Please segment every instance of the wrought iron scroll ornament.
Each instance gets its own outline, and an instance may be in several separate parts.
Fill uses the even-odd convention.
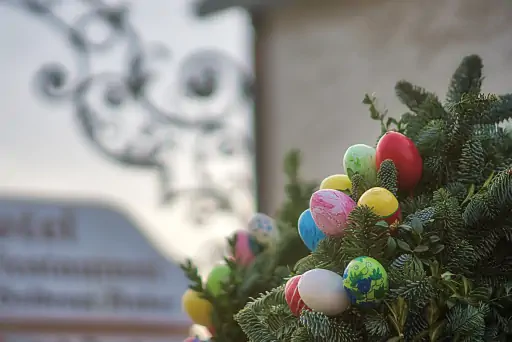
[[[59,15],[59,7],[66,1],[48,0],[0,0],[0,4],[9,5],[54,26],[73,50],[77,63],[76,68],[70,69],[59,63],[49,63],[42,66],[36,77],[37,91],[47,99],[72,102],[82,132],[95,149],[111,161],[127,166],[156,170],[160,181],[162,202],[168,204],[185,195],[191,205],[204,207],[194,211],[196,221],[204,221],[204,214],[223,210],[245,216],[237,211],[233,189],[242,190],[252,194],[252,180],[246,169],[223,171],[225,165],[247,162],[252,154],[252,136],[246,125],[240,125],[240,111],[234,108],[250,108],[252,77],[246,70],[220,51],[199,51],[187,57],[177,70],[177,87],[173,91],[173,110],[167,110],[154,99],[155,85],[160,75],[153,68],[154,64],[170,56],[169,50],[160,45],[148,47],[131,24],[127,6],[109,4],[102,0],[74,0],[83,12],[72,20]],[[94,73],[94,60],[106,52],[123,47],[121,71]],[[185,187],[176,179],[180,153],[187,153],[189,185]],[[108,33],[100,40],[90,37],[90,28],[100,24]],[[224,172],[232,173],[218,177]]]

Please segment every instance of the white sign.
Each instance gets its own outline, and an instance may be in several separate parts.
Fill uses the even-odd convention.
[[[21,334],[6,334],[0,338],[2,342],[182,342],[187,336],[162,336],[164,337],[156,336],[132,335],[110,335],[84,334],[30,334],[25,333]]]
[[[160,255],[143,236],[132,220],[118,210],[103,205],[67,203],[49,203],[44,201],[0,199],[0,319],[40,319],[112,321],[123,322],[131,321],[142,322],[190,322],[181,309],[181,297],[189,282],[180,268]]]

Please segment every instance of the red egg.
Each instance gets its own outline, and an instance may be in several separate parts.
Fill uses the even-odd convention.
[[[399,207],[396,212],[389,216],[384,218],[385,221],[390,225],[394,223],[398,220],[399,222],[401,219],[401,210]]]
[[[398,172],[398,185],[401,190],[413,190],[420,180],[422,175],[423,163],[421,156],[413,141],[401,133],[391,131],[384,134],[379,141],[376,148],[376,164],[378,169],[383,161],[390,158],[394,163]]]
[[[299,316],[302,310],[307,308],[306,304],[303,301],[299,293],[298,288],[298,283],[302,276],[300,275],[296,275],[288,280],[285,286],[285,299],[291,311],[295,316]]]

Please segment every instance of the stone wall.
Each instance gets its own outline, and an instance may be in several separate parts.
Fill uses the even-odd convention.
[[[291,148],[301,148],[304,156],[304,177],[320,180],[329,174],[342,172],[342,157],[347,147],[356,143],[374,144],[379,130],[378,122],[370,120],[368,110],[361,102],[365,93],[376,93],[381,107],[389,110],[390,115],[399,115],[406,110],[394,97],[394,84],[401,79],[406,79],[444,96],[451,75],[463,56],[475,53],[482,56],[485,66],[485,91],[503,93],[512,91],[512,22],[506,18],[512,18],[512,2],[505,0],[401,0],[322,0],[298,1],[296,5],[266,13],[258,26],[257,62],[260,69],[262,96],[258,110],[261,126],[259,144],[261,150],[260,181],[261,203],[265,212],[272,213],[282,200],[284,176],[281,171],[282,156]]]

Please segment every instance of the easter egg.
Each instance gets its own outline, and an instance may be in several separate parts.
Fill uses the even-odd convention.
[[[423,162],[420,153],[412,140],[406,136],[398,132],[386,132],[380,139],[376,148],[376,165],[378,168],[384,160],[389,159],[393,161],[398,173],[398,187],[402,190],[413,190],[420,180],[422,175],[423,167]]]
[[[363,306],[372,306],[372,305],[385,297],[389,287],[387,272],[383,266],[376,260],[370,257],[362,256],[354,259],[347,265],[343,275],[343,285],[350,299],[351,303]]]
[[[350,304],[350,300],[343,286],[343,278],[338,274],[328,270],[322,269],[313,269],[304,273],[301,277],[298,283],[298,291],[300,296],[307,307],[315,311],[321,312],[329,316],[333,316],[341,313],[347,309]]]
[[[334,236],[338,236],[342,235],[347,224],[347,221],[349,214],[354,208],[356,204],[352,198],[345,194],[336,190],[324,189],[314,192],[310,200],[310,210],[315,223],[320,230],[327,235]]]
[[[200,297],[199,293],[189,288],[184,294],[182,298],[182,307],[183,309],[194,323],[205,326],[209,326],[212,325],[212,321],[211,317],[212,315],[213,307],[211,303],[205,299]]]
[[[228,280],[231,273],[231,268],[227,265],[216,265],[210,272],[207,279],[206,287],[212,295],[217,296],[222,292],[223,284]]]
[[[343,174],[336,174],[328,177],[323,180],[320,185],[320,189],[328,189],[337,190],[346,193],[347,195],[351,193],[352,185],[352,183],[350,179],[347,175]]]
[[[285,299],[291,311],[295,316],[299,316],[301,311],[306,308],[307,309],[306,305],[303,301],[299,293],[298,288],[298,284],[302,276],[300,275],[296,275],[288,280],[285,286]]]
[[[259,252],[259,245],[254,241],[252,236],[246,231],[240,230],[235,235],[235,245],[234,247],[235,259],[238,264],[243,266],[247,266],[253,262]]]
[[[203,342],[197,337],[189,337],[182,342]]]
[[[400,217],[399,203],[396,197],[388,190],[384,188],[380,187],[375,187],[368,190],[362,194],[358,201],[357,205],[365,205],[371,208],[373,212],[381,217],[385,220],[390,224],[394,223]]]
[[[308,249],[314,251],[321,240],[325,238],[325,234],[319,229],[314,220],[311,213],[311,209],[306,209],[300,216],[298,222],[298,229],[299,235]]]
[[[257,213],[249,220],[248,227],[249,233],[255,237],[257,241],[263,244],[269,244],[277,240],[279,236],[279,232],[276,224],[274,220],[270,217],[262,213]]]
[[[377,183],[376,151],[373,147],[363,144],[357,144],[349,147],[345,153],[343,160],[343,166],[349,177],[355,173],[359,173],[368,184],[372,185]]]

